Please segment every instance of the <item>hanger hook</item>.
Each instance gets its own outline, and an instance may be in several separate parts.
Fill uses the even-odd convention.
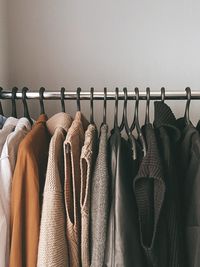
[[[124,94],[124,101],[123,116],[125,121],[127,122],[127,105],[128,97],[127,88],[125,87],[123,88]]]
[[[114,120],[114,128],[117,128],[118,126],[118,107],[119,93],[119,89],[117,86],[115,89],[115,105]]]
[[[147,97],[146,104],[146,111],[145,124],[149,124],[150,122],[149,110],[150,108],[150,89],[148,86],[146,89],[146,99]]]
[[[65,112],[65,100],[64,102],[65,96],[65,89],[63,86],[61,89],[61,93],[60,91],[61,95],[61,104],[62,112],[66,113]]]
[[[81,111],[80,100],[80,95],[81,89],[79,86],[77,89],[77,111]]]
[[[188,87],[184,90],[186,91],[187,99],[185,113],[185,118],[187,123],[189,124],[190,122],[189,110],[190,106],[191,98],[191,91],[190,87]]]
[[[163,104],[165,100],[165,88],[163,86],[161,89],[161,100]]]
[[[106,124],[106,118],[107,104],[107,89],[105,86],[104,91],[104,101],[103,116],[103,124]]]
[[[42,87],[39,89],[39,93],[40,99],[39,98],[40,104],[40,114],[45,114],[44,101],[43,102],[44,98],[44,95],[45,89],[46,88]]]
[[[133,131],[136,125],[138,119],[138,115],[139,99],[139,90],[137,86],[134,91],[135,93],[135,104],[134,113],[134,117],[131,127],[130,126],[131,131]]]
[[[136,102],[135,109],[135,115],[134,115],[137,121],[138,119],[138,115],[139,101],[139,90],[137,86],[135,89]]]
[[[16,103],[16,96],[18,89],[17,87],[13,87],[12,92],[12,117],[13,117],[17,118],[17,114]]]
[[[4,115],[1,101],[0,102],[0,114],[3,116]],[[1,92],[2,94],[3,89],[4,88],[0,87],[0,97],[2,100],[1,96]]]
[[[26,92],[27,94],[28,88],[26,87],[25,86],[22,90],[22,100],[24,107],[24,117],[26,117],[30,122],[32,125],[32,121],[29,114],[28,105],[26,100],[27,98]]]
[[[91,87],[90,92],[90,124],[94,124],[94,118],[93,103],[93,99],[94,89],[95,88]]]

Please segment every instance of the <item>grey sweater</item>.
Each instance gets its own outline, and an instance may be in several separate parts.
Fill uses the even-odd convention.
[[[109,182],[107,152],[107,142],[108,126],[104,124],[101,127],[101,133],[99,143],[99,149],[92,180],[91,197],[91,267],[103,267],[105,245],[106,241],[107,228],[107,224],[109,211]]]

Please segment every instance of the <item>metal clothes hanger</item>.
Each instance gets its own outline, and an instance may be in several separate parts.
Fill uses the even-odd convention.
[[[27,86],[26,88],[25,86],[22,90],[22,100],[24,108],[24,117],[26,117],[28,119],[32,126],[33,122],[29,114],[28,105],[26,100],[27,96],[26,98],[26,94],[28,90]]]
[[[95,88],[91,87],[90,92],[90,124],[94,124],[94,116],[93,103],[93,99],[94,89]]]
[[[107,122],[106,114],[107,110],[107,89],[105,86],[104,91],[104,98],[103,113],[103,124],[106,124]]]
[[[119,90],[116,86],[115,93],[115,102],[114,117],[114,129],[117,129],[118,127],[118,100]]]
[[[76,91],[77,95],[77,111],[81,111],[80,99],[80,95],[81,89],[79,86],[77,89],[77,93]]]
[[[114,129],[117,129],[118,128],[120,132],[123,130],[124,126],[124,119],[123,117],[120,125],[119,127],[118,122],[118,110],[119,94],[119,89],[117,86],[115,89],[115,102],[114,117]]]
[[[0,115],[4,116],[4,114],[1,101],[0,102]],[[1,94],[1,93],[3,90],[2,86],[1,88],[0,86],[0,96]]]
[[[65,89],[63,86],[61,89],[61,106],[62,112],[66,113],[65,112],[65,100],[64,102],[65,96]]]
[[[128,99],[127,88],[125,88],[127,87],[123,88],[124,94],[124,100],[123,115],[124,127],[128,137],[129,141],[131,142],[133,154],[133,157],[134,161],[137,157],[136,141],[128,124],[127,113],[127,101]]]
[[[13,87],[12,92],[12,111],[11,116],[17,118],[17,114],[16,101],[16,96],[18,89],[17,87]]]
[[[163,86],[161,89],[161,102],[164,103],[165,99],[165,88]]]
[[[39,98],[40,104],[40,115],[43,114],[45,114],[44,101],[43,102],[45,89],[44,87],[41,87],[39,91],[40,99]]]
[[[136,86],[135,91],[136,101],[135,105],[134,118],[133,122],[130,128],[131,132],[136,128],[138,135],[138,137],[142,146],[143,154],[143,156],[145,156],[147,151],[145,139],[142,133],[142,132],[139,122],[139,90]]]
[[[149,124],[150,122],[150,117],[149,113],[150,107],[150,89],[148,86],[146,89],[146,94],[147,98],[146,103],[146,110],[145,121],[145,125]]]
[[[187,100],[186,104],[185,113],[184,117],[187,125],[191,124],[189,112],[190,105],[191,99],[191,91],[190,87],[188,87],[185,89],[187,96]]]

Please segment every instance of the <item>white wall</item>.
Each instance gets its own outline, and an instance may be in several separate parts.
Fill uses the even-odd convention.
[[[8,29],[7,4],[7,0],[0,0],[0,86],[7,88],[8,86],[8,31],[7,27]],[[4,101],[3,106],[4,112],[6,112],[7,113],[9,109],[9,106]]]
[[[86,91],[92,85],[99,91],[106,85],[111,91],[116,86],[122,87],[127,86],[130,90],[137,86],[143,91],[147,85],[157,91],[163,85],[169,90],[182,90],[188,85],[194,90],[200,89],[200,2],[196,0],[170,0],[166,1],[158,0],[151,1],[143,0],[103,0],[99,1],[91,0],[70,0],[37,0],[33,1],[27,0],[8,0],[9,6],[9,52],[10,56],[9,65],[10,74],[9,79],[9,86],[28,86],[36,91],[42,85],[53,91],[63,86],[72,91],[79,85]],[[184,102],[170,103],[178,116],[182,115],[184,111]],[[200,109],[197,104],[193,104],[191,109],[192,119],[196,122],[200,117]],[[59,103],[51,102],[46,109],[50,115],[60,109]],[[38,103],[35,102],[35,108],[32,104],[31,110],[34,118],[38,115]],[[75,111],[75,103],[66,102],[67,111]],[[101,108],[96,114],[97,120],[101,122]],[[95,106],[100,109],[101,104]],[[84,105],[87,114],[87,107]]]

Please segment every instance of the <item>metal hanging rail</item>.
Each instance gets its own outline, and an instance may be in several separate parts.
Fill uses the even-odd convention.
[[[165,91],[165,100],[185,100],[187,99],[187,95],[186,91]],[[43,99],[50,100],[62,99],[61,98],[61,92],[59,91],[47,91],[45,90],[43,94]],[[75,91],[67,91],[67,89],[64,93],[64,99],[75,100],[77,99],[77,92]],[[26,94],[26,99],[40,99],[39,91],[27,91]],[[161,92],[159,91],[150,91],[150,99],[153,100],[160,100],[161,98]],[[2,90],[0,93],[0,99],[11,99],[12,97],[12,92],[10,91],[6,91]],[[90,100],[91,96],[91,95],[90,91],[81,91],[80,94],[80,100]],[[96,100],[104,100],[104,92],[96,91],[94,91],[93,95],[93,99]],[[106,99],[109,100],[115,100],[115,91],[107,91],[107,95]],[[191,98],[189,99],[200,99],[200,91],[191,91]],[[128,99],[135,99],[136,95],[135,94],[134,89],[130,90],[128,90]],[[140,91],[139,94],[139,99],[143,100],[147,100],[147,95],[145,91]],[[123,91],[119,91],[119,100],[123,100],[124,98],[124,93]],[[22,99],[22,92],[17,92],[16,95],[16,99]]]

